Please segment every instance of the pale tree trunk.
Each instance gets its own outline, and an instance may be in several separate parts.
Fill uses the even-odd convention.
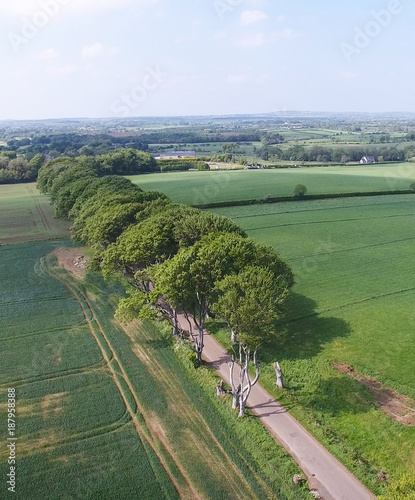
[[[229,363],[230,372],[231,390],[230,392],[232,395],[233,400],[232,405],[232,409],[237,409],[239,405],[241,389],[241,385],[236,386],[234,379],[234,371],[235,361],[233,357],[231,363]]]
[[[249,365],[251,361],[251,351],[240,346],[240,371],[238,385],[235,381],[234,371],[235,365],[235,359],[233,358],[229,364],[230,372],[231,390],[230,392],[233,398],[232,406],[233,410],[239,408],[239,417],[243,417],[245,415],[246,407],[252,388],[258,381],[260,373],[259,366],[257,359],[257,353],[255,350],[254,352],[252,360],[256,370],[256,376],[252,381],[249,375]]]
[[[208,312],[208,306],[205,300],[198,296],[199,304],[199,310],[194,312],[193,319],[198,331],[198,335],[194,338],[196,349],[197,360],[200,365],[202,362],[202,355],[204,347],[204,341],[205,323]]]
[[[172,331],[173,336],[177,336],[179,333],[178,321],[177,312],[174,308],[172,313],[173,329],[173,333]]]
[[[231,342],[234,344],[238,343],[237,342],[237,332],[236,334],[235,330],[231,329]]]
[[[276,373],[277,378],[276,383],[277,387],[282,388],[284,388],[284,379],[282,369],[278,362],[274,364],[274,366]]]
[[[259,367],[259,363],[257,359],[257,352],[255,349],[252,360],[256,370],[256,376],[252,381],[249,375],[249,366],[251,359],[251,353],[249,349],[243,348],[245,360],[244,364],[241,368],[240,377],[242,389],[239,404],[240,411],[239,412],[239,417],[245,417],[246,405],[253,387],[258,381],[260,373]]]

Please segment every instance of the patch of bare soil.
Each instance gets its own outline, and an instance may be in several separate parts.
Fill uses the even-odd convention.
[[[362,375],[355,370],[352,366],[337,362],[333,362],[332,366],[340,372],[349,376],[360,382],[371,391],[375,399],[375,404],[390,418],[394,421],[406,426],[415,427],[415,400],[400,394],[394,390],[384,386],[375,379]]]
[[[87,259],[84,254],[84,248],[59,248],[53,252],[57,256],[59,265],[68,271],[77,279],[82,279],[85,277],[87,270]]]

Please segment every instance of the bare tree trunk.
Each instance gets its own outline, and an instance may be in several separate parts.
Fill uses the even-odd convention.
[[[173,336],[177,336],[179,332],[178,323],[177,311],[174,308],[173,313],[173,333],[172,331]]]
[[[216,388],[216,393],[218,397],[223,396],[225,393],[226,395],[226,390],[224,388],[224,382],[222,379],[217,383]]]
[[[238,343],[237,342],[237,333],[233,330],[231,330],[231,342],[234,344]]]
[[[245,401],[242,397],[241,399],[240,402],[240,408],[238,417],[241,418],[245,416],[246,408],[246,399]]]
[[[277,379],[276,383],[277,387],[282,388],[284,388],[284,379],[282,370],[278,362],[274,364],[274,366],[276,373]]]
[[[256,369],[256,374],[255,379],[251,381],[249,374],[249,365],[251,358],[251,354],[249,349],[243,349],[245,356],[245,362],[243,367],[241,367],[241,372],[240,376],[241,384],[242,389],[239,404],[240,410],[239,417],[245,417],[246,405],[253,387],[258,381],[260,373],[259,364],[257,357],[257,352],[255,349],[253,356],[253,363]],[[244,387],[245,379],[246,378],[247,383]]]
[[[232,409],[237,409],[239,405],[240,398],[241,392],[241,385],[236,386],[235,384],[234,377],[234,371],[235,361],[233,357],[231,363],[229,363],[230,373],[231,390],[230,393],[231,393],[233,398]]]

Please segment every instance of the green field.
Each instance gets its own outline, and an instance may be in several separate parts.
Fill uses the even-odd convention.
[[[263,199],[269,195],[276,197],[292,196],[294,188],[297,184],[305,184],[310,195],[362,192],[372,192],[398,190],[408,190],[411,183],[415,181],[415,164],[407,164],[368,167],[364,166],[342,167],[310,167],[290,169],[221,171],[154,174],[130,177],[132,181],[144,189],[163,192],[177,202],[195,205],[204,205],[212,203],[258,199]]]
[[[415,398],[414,360],[415,356],[415,295],[413,250],[415,239],[415,199],[410,195],[297,202],[218,209],[214,212],[231,217],[255,240],[274,246],[293,268],[297,283],[287,307],[287,316],[279,326],[279,338],[264,350],[264,357],[268,362],[281,361],[284,368],[289,390],[284,394],[274,391],[275,375],[271,366],[266,367],[262,382],[271,391],[337,455],[359,475],[363,457],[374,470],[383,470],[395,477],[406,471],[415,472],[415,427],[408,427],[392,421],[374,403],[373,395],[361,384],[336,372],[329,363],[336,361],[351,365],[360,373],[371,377],[407,396]]]
[[[16,388],[17,410],[17,500],[76,499],[128,500],[132,498],[151,500],[183,498],[194,499],[278,498],[292,500],[308,498],[307,490],[294,485],[291,478],[300,470],[256,418],[238,419],[227,400],[216,398],[215,388],[218,378],[210,368],[195,370],[186,350],[174,348],[170,332],[165,326],[138,322],[124,327],[113,319],[114,311],[123,290],[119,284],[108,284],[98,275],[90,275],[80,281],[58,266],[54,250],[72,243],[68,240],[50,240],[0,246],[0,425],[3,441],[7,445],[7,388]],[[20,196],[14,207],[16,221],[31,219],[25,209],[30,201]],[[0,474],[4,479],[9,469],[7,447],[0,448]],[[5,478],[0,487],[0,498],[9,498]],[[15,238],[32,239],[33,233],[23,231]]]
[[[0,244],[49,239],[67,236],[69,225],[67,222],[54,219],[54,211],[47,196],[40,195],[34,184],[22,184],[18,185],[0,185]]]

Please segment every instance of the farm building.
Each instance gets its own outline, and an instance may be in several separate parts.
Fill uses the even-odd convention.
[[[376,163],[376,159],[372,156],[363,156],[360,162],[362,164],[374,164]]]
[[[158,157],[155,158],[157,159],[172,159],[191,158],[195,158],[196,156],[196,152],[194,151],[176,151],[174,152],[168,152],[164,154],[162,154]]]

